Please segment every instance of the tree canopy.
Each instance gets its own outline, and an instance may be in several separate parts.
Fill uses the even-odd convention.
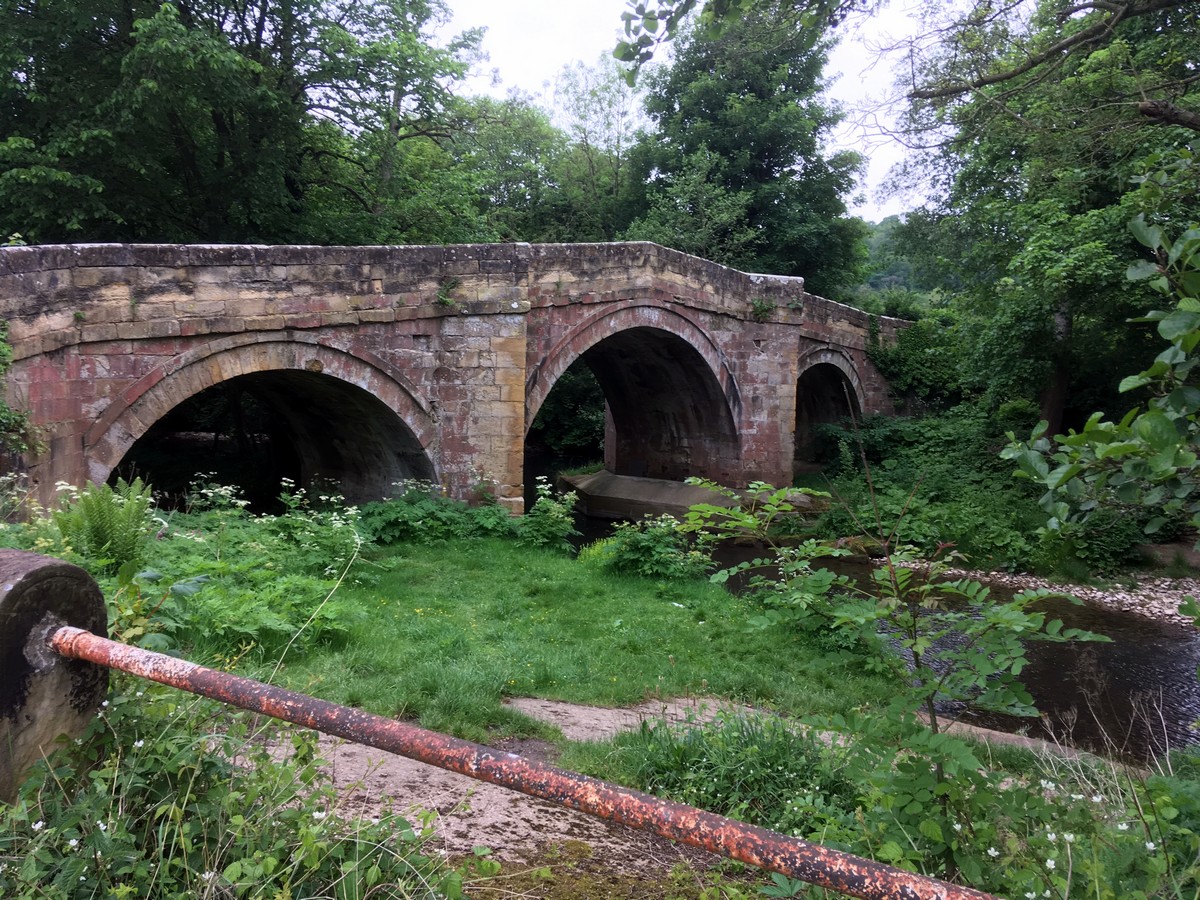
[[[902,77],[908,98],[917,104],[966,98],[992,87],[1020,91],[1022,79],[1045,80],[1065,65],[1084,65],[1094,57],[1103,65],[1122,55],[1122,32],[1131,26],[1185,32],[1193,28],[1199,10],[1190,0],[1048,0],[970,0],[966,3],[934,4],[923,12],[923,28],[905,43],[907,54]],[[626,37],[616,47],[615,56],[639,66],[649,61],[662,44],[673,39],[694,14],[704,34],[712,39],[733,27],[742,17],[775,7],[780,27],[801,29],[815,40],[849,16],[874,14],[887,5],[885,0],[758,0],[630,0],[623,16]],[[1200,114],[1195,103],[1196,75],[1191,70],[1181,73],[1175,63],[1192,58],[1184,41],[1179,42],[1180,53],[1154,59],[1128,60],[1130,79],[1112,94],[1113,102],[1133,107],[1148,122],[1180,126],[1200,132]]]
[[[20,232],[36,240],[278,241],[341,238],[344,225],[355,238],[354,216],[379,214],[393,194],[396,160],[404,140],[443,133],[450,85],[463,74],[479,35],[467,34],[441,49],[430,44],[426,30],[445,11],[436,0],[262,0],[251,5],[220,0],[176,0],[161,4],[144,0],[0,0],[0,58],[10,75],[0,88],[0,115],[7,125],[0,146],[0,232]]]
[[[646,193],[645,209],[630,227],[629,235],[659,241],[742,268],[805,277],[813,291],[832,295],[858,280],[862,224],[848,216],[844,199],[851,189],[862,158],[850,151],[827,152],[825,142],[841,115],[823,95],[822,75],[828,48],[823,42],[813,43],[799,32],[780,29],[769,11],[749,13],[715,39],[695,30],[679,38],[672,63],[651,73],[647,81],[646,112],[656,128],[645,136],[638,160]]]

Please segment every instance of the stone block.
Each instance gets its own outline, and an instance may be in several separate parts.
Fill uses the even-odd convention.
[[[247,331],[255,331],[282,330],[285,326],[286,318],[282,315],[263,315],[265,316],[244,317],[245,327]]]

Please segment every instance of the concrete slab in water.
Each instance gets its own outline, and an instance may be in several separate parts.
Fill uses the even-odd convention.
[[[739,502],[707,488],[675,481],[631,476],[619,476],[603,470],[589,475],[563,476],[562,480],[579,494],[578,509],[587,515],[602,518],[638,520],[647,515],[669,514],[682,519],[690,506],[701,502],[731,508]]]

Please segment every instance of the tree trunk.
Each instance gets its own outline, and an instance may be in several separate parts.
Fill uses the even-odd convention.
[[[1063,299],[1054,314],[1053,330],[1054,350],[1052,361],[1053,369],[1049,380],[1042,392],[1041,401],[1041,418],[1048,423],[1047,435],[1054,436],[1062,431],[1063,415],[1069,391],[1071,375],[1070,362],[1070,344],[1073,326],[1069,300]]]

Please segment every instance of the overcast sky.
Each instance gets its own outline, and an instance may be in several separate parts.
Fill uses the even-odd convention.
[[[565,64],[593,64],[602,53],[610,53],[621,33],[621,14],[626,8],[626,0],[559,0],[555,4],[540,0],[446,0],[455,15],[447,31],[454,33],[473,27],[487,27],[483,48],[490,58],[468,85],[469,92],[503,96],[514,88],[544,99],[547,105],[553,94],[553,82]],[[875,196],[890,167],[902,157],[901,146],[881,135],[878,128],[856,123],[873,119],[872,111],[887,94],[891,80],[889,65],[877,63],[875,49],[885,36],[896,36],[907,30],[904,9],[911,0],[891,4],[885,17],[874,17],[866,24],[844,30],[844,37],[832,56],[826,75],[837,76],[830,94],[847,107],[848,121],[836,135],[836,144],[861,151],[871,162],[861,191],[865,201],[852,211],[872,221],[908,209],[912,204],[902,199],[882,199]],[[493,69],[500,80],[493,84]]]

